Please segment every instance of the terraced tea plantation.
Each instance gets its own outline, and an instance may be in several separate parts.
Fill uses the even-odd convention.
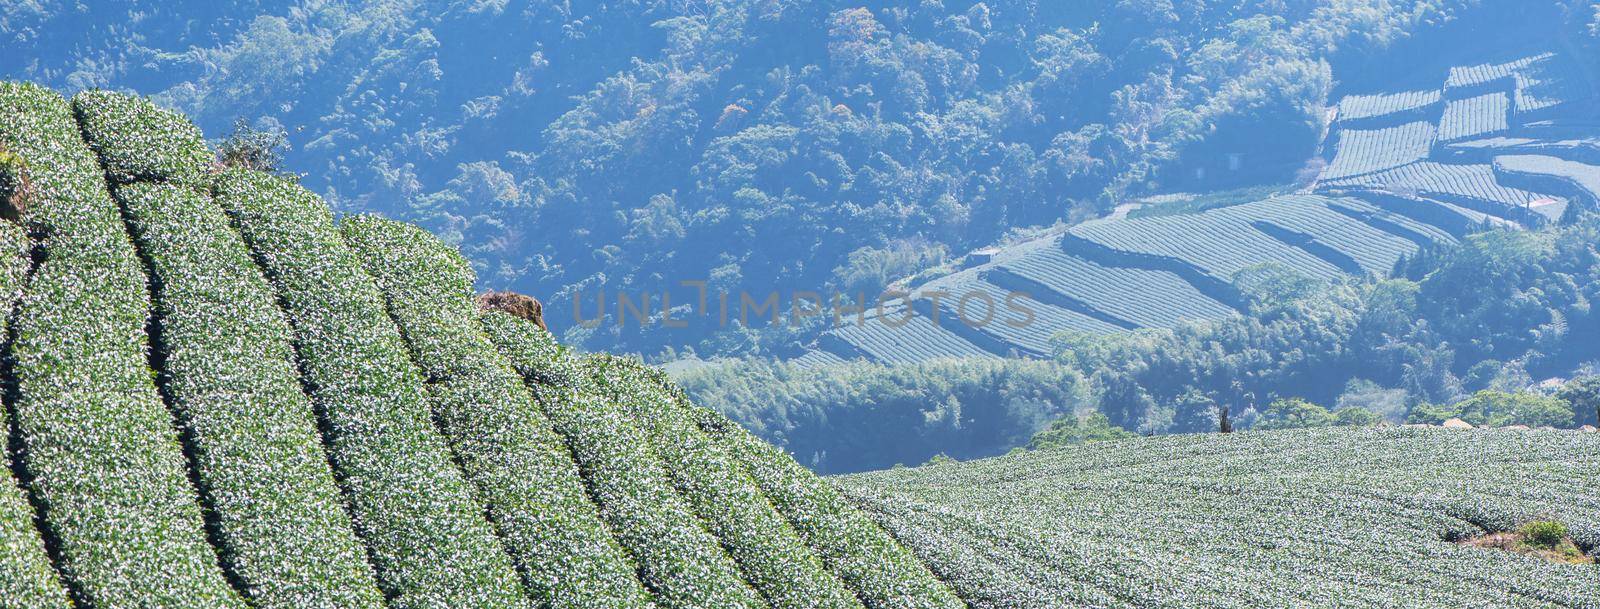
[[[967,605],[906,548],[821,478],[717,414],[694,406],[663,375],[634,360],[570,354],[531,321],[476,307],[471,269],[459,254],[419,228],[374,217],[336,218],[318,198],[284,176],[212,166],[213,154],[193,124],[142,99],[89,91],[70,100],[31,84],[3,83],[0,87],[0,173],[6,204],[22,221],[0,220],[0,302],[4,307],[7,446],[0,474],[0,609],[126,608],[437,609],[629,608],[736,609],[956,609]]]
[[[1578,432],[1396,428],[1388,430],[1259,432],[1141,438],[977,461],[855,475],[841,480],[847,494],[864,505],[978,609],[1093,607],[1600,608],[1600,568],[1593,564],[1566,564],[1528,555],[1453,543],[1489,530],[1508,530],[1527,520],[1553,518],[1568,524],[1575,540],[1593,555],[1600,527],[1600,434]]]
[[[863,324],[831,330],[797,364],[815,365],[843,358],[891,363],[962,357],[1049,356],[1051,336],[1064,332],[1107,333],[1228,317],[1244,306],[1233,284],[1240,271],[1271,264],[1315,278],[1387,275],[1398,259],[1432,243],[1448,243],[1484,225],[1532,226],[1558,219],[1571,201],[1600,202],[1600,132],[1593,118],[1599,78],[1584,72],[1572,57],[1543,53],[1451,69],[1439,75],[1439,88],[1346,96],[1332,110],[1333,123],[1324,146],[1328,161],[1318,180],[1302,192],[1236,202],[1181,215],[1102,219],[971,259],[967,268],[916,287],[904,298],[922,319],[908,323],[898,314],[869,315]]]

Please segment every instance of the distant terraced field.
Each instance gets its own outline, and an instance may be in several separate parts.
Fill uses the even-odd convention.
[[[1597,78],[1568,56],[1541,53],[1453,68],[1439,75],[1439,88],[1347,96],[1337,104],[1325,148],[1330,157],[1318,180],[1306,190],[1179,215],[1110,218],[1081,224],[1063,232],[1004,248],[954,273],[915,287],[901,299],[924,319],[903,322],[904,314],[877,316],[827,332],[798,363],[808,365],[858,358],[881,362],[914,362],[940,358],[1049,355],[1051,337],[1063,332],[1100,333],[1173,326],[1184,321],[1226,318],[1244,306],[1232,282],[1241,270],[1272,264],[1315,278],[1387,275],[1399,259],[1433,243],[1449,243],[1486,225],[1532,226],[1558,219],[1571,202],[1600,203],[1600,120],[1596,120]],[[1006,306],[1006,297],[1021,298],[1028,315]]]

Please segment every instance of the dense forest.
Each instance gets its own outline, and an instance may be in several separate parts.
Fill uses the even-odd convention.
[[[1457,246],[1430,251],[1401,262],[1394,278],[1318,282],[1270,266],[1241,273],[1234,284],[1251,299],[1248,313],[1228,320],[1109,335],[1065,334],[1054,337],[1058,352],[1052,360],[949,361],[918,365],[844,364],[807,369],[750,357],[682,373],[683,386],[707,405],[727,412],[823,471],[852,471],[918,463],[942,453],[958,459],[990,455],[1027,444],[1042,420],[1060,419],[1031,442],[1039,447],[1127,435],[1217,431],[1221,409],[1239,429],[1441,422],[1457,416],[1474,425],[1576,426],[1595,423],[1600,401],[1600,328],[1600,216],[1574,208],[1565,225],[1534,231],[1491,229],[1470,236]]]
[[[250,128],[284,134],[291,147],[287,165],[342,212],[374,212],[418,222],[468,251],[485,288],[511,288],[544,297],[559,330],[586,346],[653,353],[692,345],[703,354],[785,353],[806,334],[751,335],[718,325],[582,330],[572,324],[574,297],[594,299],[599,291],[658,294],[686,280],[756,294],[837,288],[865,292],[1021,227],[1079,220],[1103,212],[1125,195],[1165,187],[1206,188],[1231,182],[1292,179],[1315,149],[1335,66],[1371,61],[1398,40],[1446,21],[1474,0],[1107,0],[1095,2],[967,1],[636,0],[624,2],[487,1],[440,3],[377,1],[275,3],[130,2],[124,14],[53,1],[0,7],[0,49],[28,61],[11,63],[7,74],[73,90],[98,87],[139,91],[194,117],[209,132],[221,134],[242,117]],[[1223,153],[1242,154],[1253,162],[1230,174]],[[1524,11],[1523,3],[1489,2],[1504,10]]]
[[[1596,291],[1592,218],[1533,233],[1492,232],[1403,262],[1394,279],[1318,285],[1267,267],[1239,278],[1251,310],[1238,320],[1114,336],[1059,335],[1054,359],[803,369],[773,362],[816,338],[816,326],[756,328],[705,323],[582,327],[602,289],[612,296],[672,293],[680,306],[700,287],[759,295],[807,290],[869,294],[971,249],[1046,226],[1094,218],[1135,194],[1294,182],[1315,167],[1330,94],[1379,82],[1394,87],[1418,64],[1446,65],[1460,21],[1505,25],[1507,44],[1528,39],[1516,24],[1560,24],[1577,36],[1595,36],[1600,6],[1579,0],[1531,6],[1519,0],[1103,0],[1097,2],[706,0],[422,2],[411,0],[210,3],[129,1],[114,11],[52,1],[0,5],[0,47],[12,58],[4,73],[71,91],[98,88],[137,91],[193,117],[208,133],[282,144],[283,166],[342,213],[370,212],[419,223],[463,250],[479,276],[478,288],[511,288],[544,298],[554,330],[581,348],[736,358],[684,375],[691,393],[828,472],[921,462],[941,452],[964,459],[1024,445],[1051,420],[1059,421],[1035,446],[1113,435],[1212,430],[1223,407],[1241,427],[1368,422],[1354,407],[1396,421],[1456,416],[1507,425],[1513,412],[1550,412],[1520,392],[1545,380],[1594,374],[1596,318],[1588,311]],[[1574,407],[1573,425],[1593,419],[1593,408]],[[1581,403],[1585,385],[1573,385],[1565,404]]]

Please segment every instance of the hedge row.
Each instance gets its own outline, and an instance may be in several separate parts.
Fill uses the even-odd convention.
[[[0,609],[66,609],[70,603],[46,552],[41,535],[35,526],[33,509],[13,474],[11,457],[4,449],[0,449],[0,493]],[[6,322],[23,289],[29,264],[28,251],[31,245],[25,233],[16,223],[0,222],[0,335],[4,335]]]
[[[324,452],[309,399],[301,391],[287,325],[276,306],[272,290],[223,213],[206,194],[171,184],[137,183],[114,188],[130,231],[149,267],[158,322],[157,351],[165,360],[160,374],[171,406],[186,430],[199,484],[215,519],[222,558],[244,586],[246,595],[257,608],[378,608],[383,600],[343,505]]]
[[[200,185],[214,157],[201,131],[180,113],[159,107],[149,100],[101,90],[79,92],[72,100],[72,106],[86,142],[99,157],[107,176],[114,184],[141,181],[168,181],[193,185]]]
[[[330,212],[314,194],[285,179],[256,171],[233,170],[217,175],[214,194],[264,270],[290,322],[304,382],[323,421],[331,460],[383,589],[395,608],[484,609],[525,606],[527,602],[515,569],[432,422],[419,375],[372,279],[367,276],[354,252],[342,241]]]
[[[741,461],[779,511],[783,513],[834,574],[844,581],[871,609],[958,609],[965,606],[959,597],[882,528],[851,504],[836,488],[775,447],[759,439],[720,413],[692,405],[679,387],[657,374],[655,382],[674,396],[673,405],[689,415]]]
[[[649,370],[638,360],[598,356],[599,381],[644,430],[668,469],[676,486],[708,528],[719,537],[748,580],[775,609],[831,609],[862,608],[861,602],[827,570],[785,519],[772,506],[749,474],[698,426],[695,420],[672,404],[672,397],[654,383]]]
[[[428,387],[436,416],[468,478],[472,480],[531,591],[543,606],[562,608],[642,608],[648,605],[648,594],[635,576],[635,568],[605,526],[562,439],[540,411],[522,380],[484,335],[473,298],[474,274],[460,254],[416,226],[369,216],[343,219],[340,226],[347,243],[359,254],[387,300],[389,310],[411,350],[414,361],[430,378]]]
[[[766,606],[743,581],[736,565],[696,518],[684,499],[675,492],[669,475],[642,432],[615,401],[601,396],[574,359],[560,356],[550,335],[529,322],[493,311],[484,316],[485,327],[493,341],[533,386],[537,398],[559,432],[566,438],[608,524],[639,563],[642,578],[655,592],[658,603],[666,608],[751,609]],[[537,385],[537,379],[557,377],[576,381],[568,386]]]
[[[28,84],[0,83],[0,147],[23,159],[29,190],[25,220],[41,243],[44,256],[27,287],[17,315],[13,353],[16,399],[14,415],[22,446],[20,457],[56,549],[61,575],[77,596],[93,607],[242,608],[243,600],[229,587],[206,536],[204,523],[170,413],[159,398],[149,367],[145,329],[149,305],[143,271],[94,157],[82,140],[67,101],[51,90]]]

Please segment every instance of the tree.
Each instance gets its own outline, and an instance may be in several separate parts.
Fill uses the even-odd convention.
[[[269,172],[279,172],[282,164],[284,152],[289,148],[287,133],[274,122],[265,122],[260,128],[241,118],[235,121],[232,131],[217,147],[218,162],[226,167],[250,169]]]
[[[1255,424],[1255,428],[1264,430],[1326,427],[1335,424],[1335,417],[1326,408],[1300,398],[1288,398],[1273,401]]]
[[[1136,434],[1112,425],[1107,417],[1099,412],[1094,412],[1082,417],[1072,414],[1057,420],[1046,429],[1034,435],[1028,445],[1029,450],[1039,450],[1081,445],[1096,442],[1137,437]]]
[[[1556,397],[1567,402],[1577,418],[1575,423],[1579,425],[1587,424],[1600,425],[1600,376],[1585,376],[1570,380],[1556,393]]]
[[[1513,425],[1523,425],[1533,427],[1571,427],[1574,416],[1570,403],[1561,399],[1524,391],[1510,392],[1491,390],[1481,390],[1466,399],[1447,406],[1435,405],[1419,405],[1407,418],[1411,422],[1436,424],[1450,418],[1458,418],[1474,426],[1501,427]]]
[[[1358,407],[1346,407],[1339,409],[1333,413],[1333,424],[1337,426],[1350,427],[1367,427],[1375,425],[1382,420],[1382,417],[1373,411]]]

